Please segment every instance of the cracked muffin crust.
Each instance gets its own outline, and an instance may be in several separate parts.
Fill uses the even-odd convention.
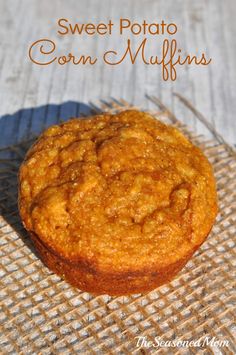
[[[29,232],[42,259],[48,267],[82,290],[100,294],[105,293],[113,295],[146,292],[171,279],[184,265],[206,238],[214,222],[217,211],[217,203],[215,183],[210,163],[200,150],[191,143],[176,129],[160,122],[148,114],[132,110],[113,115],[107,114],[94,116],[84,119],[76,119],[48,128],[39,138],[28,152],[19,172],[19,209],[24,226]]]

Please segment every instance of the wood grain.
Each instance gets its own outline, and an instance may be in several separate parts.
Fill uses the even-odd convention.
[[[236,111],[236,69],[235,65],[236,49],[235,35],[236,31],[236,0],[201,0],[197,1],[179,0],[144,0],[140,1],[90,0],[75,1],[77,0],[46,0],[0,0],[1,25],[0,30],[0,116],[1,146],[26,137],[32,132],[39,132],[44,125],[54,122],[61,115],[76,114],[87,107],[78,104],[93,101],[111,96],[118,98],[123,97],[128,101],[150,109],[151,105],[144,96],[147,94],[157,96],[176,113],[179,118],[194,128],[197,132],[207,134],[206,130],[180,102],[172,93],[179,92],[191,101],[207,118],[231,145],[236,143],[236,121],[234,116]],[[63,67],[52,65],[41,67],[31,63],[27,54],[29,45],[37,39],[46,37],[56,41],[62,55],[71,51],[83,54],[99,55],[108,49],[124,48],[124,43],[116,32],[111,36],[94,36],[90,37],[66,36],[62,38],[57,35],[57,20],[62,17],[66,17],[72,22],[105,22],[111,19],[116,23],[122,16],[141,22],[144,18],[149,22],[159,22],[163,19],[167,22],[175,22],[178,27],[177,39],[180,47],[192,54],[206,52],[212,59],[212,64],[206,67],[184,67],[179,70],[178,79],[174,82],[164,82],[161,78],[160,68],[139,63],[135,65],[125,62],[115,67],[105,66],[102,60],[93,66],[77,66],[67,65]],[[161,38],[150,39],[150,52],[156,52]],[[134,46],[139,44],[140,37],[133,36]]]

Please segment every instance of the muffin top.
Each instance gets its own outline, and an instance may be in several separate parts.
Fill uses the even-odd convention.
[[[129,110],[114,115],[106,114],[89,117],[85,119],[73,119],[60,125],[52,126],[43,133],[28,152],[19,172],[19,208],[23,223],[28,231],[35,233],[40,240],[58,255],[72,262],[83,260],[98,268],[112,270],[136,270],[156,265],[165,266],[180,259],[202,243],[212,227],[217,210],[215,183],[211,166],[201,150],[188,141],[177,129],[166,125],[146,113],[133,110]]]

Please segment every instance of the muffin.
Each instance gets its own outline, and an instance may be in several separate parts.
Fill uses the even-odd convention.
[[[162,123],[147,113],[129,110],[114,115],[104,114],[81,119],[76,118],[61,124],[49,127],[29,150],[19,170],[19,209],[23,224],[29,233],[42,260],[53,271],[81,290],[97,294],[121,295],[147,292],[172,279],[182,268],[204,241],[212,228],[217,212],[217,200],[215,182],[211,165],[200,149],[196,147],[175,128]]]

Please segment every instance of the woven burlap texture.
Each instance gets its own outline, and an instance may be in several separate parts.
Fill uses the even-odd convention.
[[[38,258],[31,243],[22,226],[17,212],[17,174],[19,165],[32,141],[24,142],[1,150],[0,168],[0,251],[1,259],[0,282],[0,300],[1,304],[0,315],[1,330],[0,335],[0,353],[5,354],[142,354],[148,353],[187,354],[236,354],[235,339],[234,307],[235,297],[235,272],[236,200],[236,153],[213,131],[214,139],[206,139],[193,133],[185,126],[155,98],[150,99],[159,106],[158,111],[150,112],[159,118],[178,127],[191,141],[202,149],[214,167],[217,184],[220,211],[212,231],[205,243],[173,281],[147,294],[121,297],[99,296],[95,297],[72,287],[46,268]],[[193,340],[203,342],[201,347],[167,348],[155,345],[155,337],[162,341]],[[122,110],[130,107],[124,100],[114,100],[102,105],[102,110]],[[227,340],[228,344],[222,347],[207,343],[211,340]],[[137,346],[138,337],[142,337],[142,344],[141,348]],[[98,110],[94,105],[93,109]]]

